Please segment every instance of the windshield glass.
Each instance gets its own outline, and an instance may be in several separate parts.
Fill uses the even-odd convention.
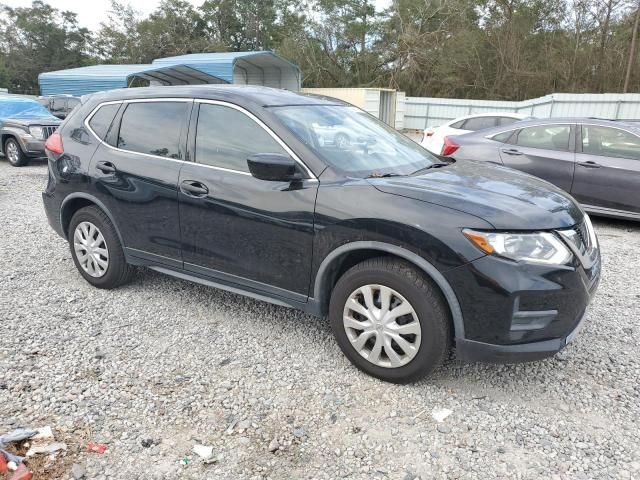
[[[11,118],[40,118],[56,120],[56,119],[47,109],[37,102],[35,101],[24,99],[0,99],[0,119]]]
[[[407,175],[430,166],[440,161],[415,142],[358,108],[349,106],[316,105],[294,106],[271,107],[273,112],[283,124],[303,142],[330,165],[352,176],[362,177],[390,175]]]

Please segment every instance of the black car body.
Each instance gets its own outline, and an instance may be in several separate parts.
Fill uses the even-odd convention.
[[[599,215],[636,220],[640,220],[640,138],[640,124],[589,118],[551,118],[527,120],[505,127],[499,127],[450,138],[449,156],[456,159],[478,160],[501,164],[543,178],[568,192],[581,203],[586,211]]]
[[[360,265],[391,265],[400,293],[407,278],[415,279],[443,308],[442,334],[455,341],[458,357],[466,360],[513,361],[541,358],[561,350],[579,328],[600,276],[599,247],[587,215],[568,195],[544,181],[501,167],[462,161],[444,165],[426,151],[355,108],[334,102],[261,87],[197,86],[125,89],[91,97],[64,123],[49,148],[49,182],[42,196],[51,227],[73,245],[83,239],[81,220],[100,217],[93,223],[113,224],[113,253],[120,243],[126,264],[146,266],[164,273],[300,309],[321,317],[329,313],[341,321],[341,303],[334,314],[335,292]],[[319,112],[338,123],[342,112],[369,123],[379,141],[359,155],[318,144],[302,118]],[[485,253],[468,235],[521,233],[523,243],[542,235],[569,253],[561,264],[530,263]],[[399,174],[383,169],[373,172],[346,173],[339,165],[344,158],[384,160],[381,148],[396,141],[398,149],[424,160],[423,169]],[[387,375],[388,369],[369,369],[350,357],[356,365],[374,375],[393,381],[407,381],[417,374]],[[93,216],[76,217],[86,209],[93,209]],[[237,165],[230,163],[236,151],[241,151]],[[80,270],[88,281],[102,285]],[[277,156],[268,149],[286,152]]]
[[[19,166],[26,164],[29,160],[34,159],[46,158],[44,147],[45,140],[58,128],[61,121],[52,115],[36,101],[28,98],[7,96],[8,97],[0,97],[0,150],[9,160],[12,165]]]

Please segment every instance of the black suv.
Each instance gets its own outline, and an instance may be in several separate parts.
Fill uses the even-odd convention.
[[[72,256],[81,275],[96,288],[115,288],[129,280],[135,265],[328,317],[340,348],[357,367],[384,380],[406,383],[430,372],[443,361],[454,342],[458,358],[468,361],[515,361],[542,358],[561,350],[577,333],[600,278],[600,250],[590,219],[569,195],[542,180],[498,166],[435,157],[415,143],[359,109],[334,101],[261,87],[195,86],[137,88],[94,95],[78,108],[48,141],[49,179],[43,197],[50,225],[70,243]],[[320,141],[317,131],[333,126],[367,139],[362,142],[343,144]]]

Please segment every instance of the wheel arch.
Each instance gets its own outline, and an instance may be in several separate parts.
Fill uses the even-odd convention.
[[[68,195],[63,201],[60,208],[60,222],[64,236],[64,238],[68,240],[68,231],[71,220],[75,213],[82,208],[89,206],[95,206],[105,213],[115,228],[119,241],[124,248],[124,242],[117,224],[113,216],[107,207],[99,200],[95,197],[89,194],[78,192]]]
[[[378,256],[392,256],[404,259],[426,274],[440,289],[448,305],[452,320],[455,338],[464,338],[464,325],[461,307],[453,289],[449,283],[436,267],[422,257],[407,249],[396,245],[374,241],[355,241],[343,245],[330,252],[321,263],[316,274],[313,293],[314,299],[318,304],[322,314],[326,314],[332,289],[338,279],[348,268],[364,260]]]

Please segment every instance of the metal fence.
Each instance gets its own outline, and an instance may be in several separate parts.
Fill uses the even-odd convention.
[[[518,102],[418,97],[406,97],[405,106],[404,129],[423,129],[427,127],[437,126],[459,117],[476,113],[505,112],[517,112],[540,118],[551,117],[593,117],[623,120],[640,121],[640,94],[553,94],[538,98]]]

